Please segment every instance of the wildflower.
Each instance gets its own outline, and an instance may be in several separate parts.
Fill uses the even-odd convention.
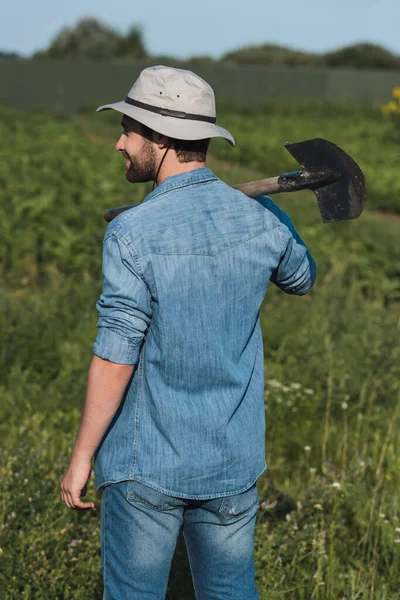
[[[359,463],[359,466],[363,468],[365,467],[365,463],[362,459]]]
[[[304,450],[307,452],[310,452],[311,451],[311,447],[309,445],[305,445],[307,446],[304,446]]]
[[[384,519],[385,518],[385,514],[381,513],[379,515],[380,518]]]
[[[16,514],[13,510],[10,515],[12,517],[10,518],[15,518],[16,516]]]
[[[281,388],[282,386],[282,384],[278,381],[274,379],[267,381],[270,387]]]
[[[312,475],[313,475],[317,472],[317,468],[313,467],[312,466],[309,470]]]
[[[330,486],[338,489],[341,487],[341,484],[338,482],[336,481]]]
[[[392,90],[392,94],[393,98],[398,99],[400,99],[400,87],[394,87]]]
[[[271,510],[276,506],[277,502],[277,501],[270,502],[268,501],[263,501],[261,504],[262,511],[263,510]]]
[[[282,390],[284,393],[288,393],[290,390],[290,388],[286,386],[282,386]]]
[[[397,543],[395,544],[400,543],[400,538],[397,538],[394,540],[394,543]]]
[[[292,383],[291,382],[290,386],[292,389],[297,390],[301,388],[301,384],[299,383],[294,383],[296,382]]]
[[[21,474],[18,472],[15,473],[15,478],[17,478],[21,477]]]
[[[348,405],[346,401],[343,401],[341,405],[343,410],[346,410],[348,407]]]
[[[395,530],[396,532],[400,532],[400,528],[398,526]]]
[[[323,508],[322,505],[318,503],[319,504],[315,504],[314,507],[315,508],[318,510],[321,510],[322,512]]]
[[[397,101],[392,99],[389,103],[381,107],[383,114],[389,116],[395,114],[399,112],[399,105]]]
[[[305,388],[304,391],[305,393],[310,395],[314,394],[314,390],[310,388]]]

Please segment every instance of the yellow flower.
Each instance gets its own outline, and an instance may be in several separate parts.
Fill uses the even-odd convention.
[[[400,112],[400,107],[399,102],[393,100],[389,102],[388,107],[390,108],[391,112]]]
[[[393,98],[398,99],[400,99],[400,86],[396,87],[394,87],[392,91]]]
[[[400,117],[400,105],[399,101],[393,100],[392,100],[387,104],[382,106],[381,109],[382,113],[387,116],[399,115]]]

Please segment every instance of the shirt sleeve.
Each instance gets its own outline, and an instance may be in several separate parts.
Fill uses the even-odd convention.
[[[142,276],[138,262],[133,250],[128,247],[112,232],[104,239],[103,248],[103,291],[96,305],[99,316],[97,324],[99,330],[96,341],[93,345],[93,353],[102,358],[121,364],[137,364],[139,356],[141,345],[152,316],[152,301],[150,292]]]
[[[280,235],[282,244],[280,261],[271,278],[272,282],[285,292],[289,294],[304,295],[311,289],[315,282],[316,276],[316,264],[305,244],[295,229],[289,216],[272,201],[269,197],[264,196],[256,199],[273,213],[280,220]]]

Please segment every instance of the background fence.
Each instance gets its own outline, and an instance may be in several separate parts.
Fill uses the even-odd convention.
[[[391,95],[392,86],[400,85],[400,72],[335,69],[275,67],[241,67],[225,65],[213,65],[197,64],[189,67],[213,85],[218,101],[238,106],[256,107],[273,98],[317,98],[338,101],[354,100],[377,104],[387,102]],[[56,111],[74,111],[81,108],[123,99],[139,72],[150,62],[124,63],[97,63],[81,62],[77,63],[23,60],[0,60],[0,101],[22,109],[36,109]]]

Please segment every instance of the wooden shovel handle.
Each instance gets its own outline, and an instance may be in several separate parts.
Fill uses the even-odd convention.
[[[280,187],[278,182],[279,176],[275,177],[266,179],[253,181],[235,185],[231,187],[242,192],[246,195],[252,198],[255,198],[259,196],[276,193],[280,192]]]

